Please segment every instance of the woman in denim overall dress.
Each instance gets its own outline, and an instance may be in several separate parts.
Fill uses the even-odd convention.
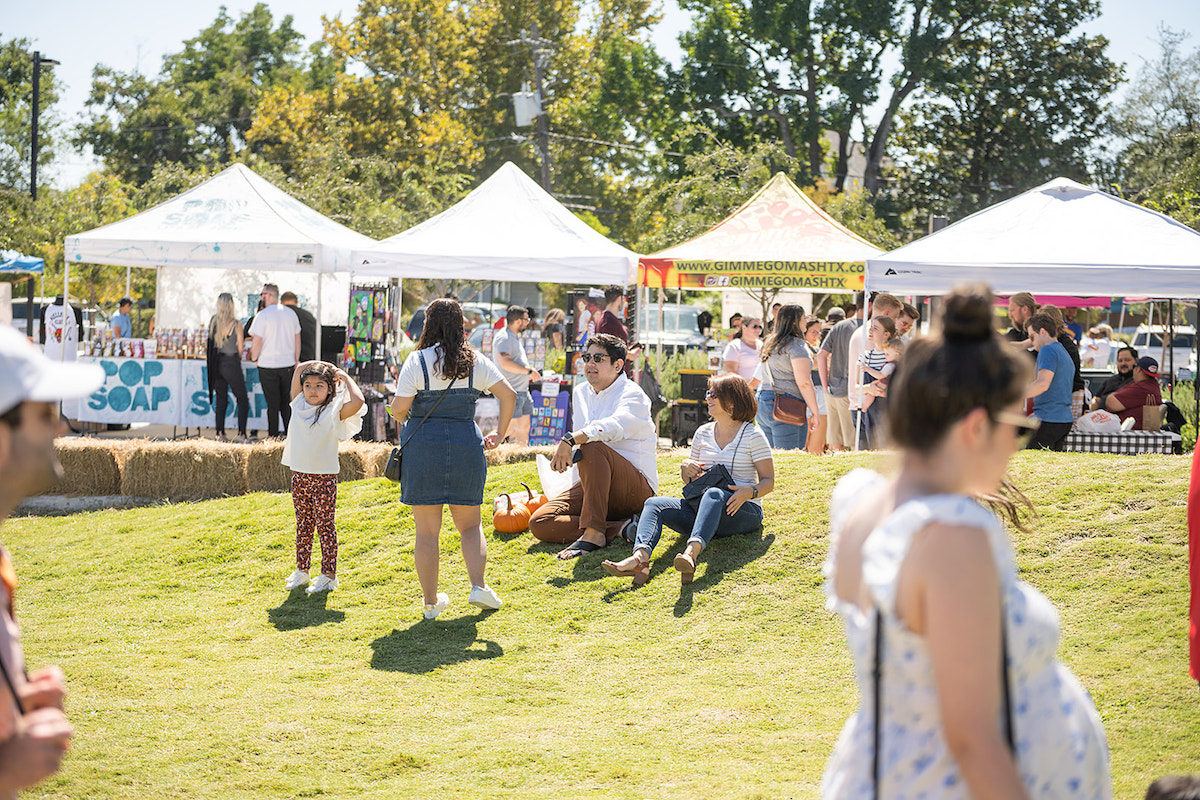
[[[484,581],[487,550],[481,527],[481,510],[487,468],[483,450],[495,447],[500,437],[495,431],[484,438],[474,420],[475,404],[486,387],[500,403],[499,431],[508,429],[517,396],[493,363],[471,349],[465,340],[461,309],[455,300],[439,299],[428,305],[421,340],[400,371],[391,410],[398,425],[403,423],[398,440],[404,444],[401,472],[401,502],[412,507],[415,529],[415,564],[422,590],[425,619],[435,619],[449,604],[449,595],[438,591],[439,545],[443,506],[449,506],[454,524],[460,534],[462,552],[472,588],[468,603],[484,609],[499,609],[502,601]]]

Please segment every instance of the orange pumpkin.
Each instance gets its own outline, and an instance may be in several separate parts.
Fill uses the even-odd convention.
[[[531,511],[521,502],[514,503],[510,495],[503,495],[508,507],[495,512],[493,518],[494,529],[500,533],[520,533],[528,529]]]
[[[541,494],[535,495],[526,483],[520,482],[525,489],[528,495],[527,499],[522,501],[524,505],[528,508],[531,514],[537,511],[540,507],[548,502],[548,498]]]

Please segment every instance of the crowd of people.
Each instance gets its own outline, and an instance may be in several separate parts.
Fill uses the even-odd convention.
[[[657,433],[646,394],[628,377],[627,331],[592,332],[580,357],[585,381],[573,389],[573,423],[550,460],[553,471],[572,474],[570,488],[542,505],[530,518],[530,532],[541,541],[564,544],[557,558],[575,559],[623,538],[633,549],[626,559],[602,561],[603,570],[645,585],[665,525],[687,538],[673,564],[683,585],[692,581],[702,554],[714,538],[754,533],[764,524],[763,498],[776,487],[773,449],[798,449],[814,439],[835,449],[887,444],[901,454],[894,477],[858,469],[841,479],[831,501],[831,538],[825,570],[828,605],[842,617],[863,705],[848,721],[826,768],[822,790],[827,797],[1111,797],[1107,742],[1091,698],[1054,656],[1058,621],[1049,601],[1017,577],[1014,551],[1002,520],[1021,530],[1029,503],[1002,481],[1011,455],[1031,443],[1053,448],[1075,409],[1079,358],[1062,314],[1014,295],[1009,310],[1015,328],[1002,338],[993,327],[991,292],[975,285],[949,295],[942,319],[928,336],[913,336],[917,310],[892,295],[859,296],[850,316],[822,321],[795,305],[780,305],[760,346],[761,320],[743,318],[725,359],[727,371],[710,379],[705,398],[711,421],[700,427],[680,468],[682,497],[659,495]],[[495,611],[503,601],[486,581],[487,549],[480,512],[487,470],[484,452],[518,428],[525,380],[536,376],[511,348],[497,348],[497,365],[469,347],[459,303],[440,298],[427,306],[420,340],[401,368],[389,410],[399,426],[401,502],[413,508],[414,556],[426,620],[438,617],[451,603],[439,586],[439,535],[445,506],[459,534],[474,607]],[[363,393],[348,374],[320,361],[302,360],[299,319],[277,306],[278,288],[268,285],[250,331],[252,359],[286,377],[283,463],[291,469],[296,525],[296,564],[284,587],[313,594],[337,589],[337,444],[358,432],[365,411]],[[0,331],[0,523],[22,497],[43,490],[60,474],[52,439],[62,433],[56,402],[89,394],[104,380],[98,367],[51,363],[14,330]],[[0,764],[21,763],[21,769],[0,768],[0,788],[32,785],[55,771],[73,731],[62,712],[63,675],[53,667],[25,676],[11,610],[11,559],[0,553],[0,662],[13,692],[0,707]],[[1137,410],[1157,392],[1157,363],[1125,348],[1116,355],[1120,372],[1092,401],[1118,413]],[[232,318],[232,298],[222,294],[210,328],[221,378],[242,402],[226,359],[242,351],[243,332]],[[474,422],[475,403],[484,391],[496,397],[500,409],[497,430],[484,434]],[[529,313],[513,306],[504,322],[507,333],[519,333]],[[320,574],[310,581],[313,532],[321,546]]]

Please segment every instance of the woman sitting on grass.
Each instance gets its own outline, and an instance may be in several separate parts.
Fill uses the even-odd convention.
[[[910,342],[891,381],[889,416],[892,440],[900,452],[900,473],[889,479],[861,468],[839,480],[831,505],[831,545],[826,567],[828,605],[841,614],[859,680],[862,705],[846,724],[826,768],[821,788],[824,798],[1109,798],[1112,792],[1106,738],[1091,699],[1070,672],[1053,658],[1058,640],[1058,618],[1047,598],[1017,578],[1014,551],[1003,523],[976,498],[985,498],[1020,527],[1016,504],[998,495],[1010,458],[1037,425],[1023,414],[1023,395],[1031,374],[1027,356],[1004,345],[993,328],[992,294],[982,285],[954,291],[947,299],[941,332]]]
[[[691,583],[699,555],[713,538],[753,532],[761,527],[763,518],[761,499],[774,487],[774,466],[770,447],[762,431],[753,424],[758,407],[746,381],[737,374],[725,374],[711,378],[706,396],[709,413],[713,421],[700,427],[694,435],[690,456],[681,465],[681,476],[687,484],[702,478],[708,471],[722,466],[730,478],[707,488],[696,499],[660,497],[651,497],[626,529],[636,526],[635,550],[631,556],[619,562],[605,561],[601,566],[614,576],[633,576],[635,586],[648,581],[650,557],[661,536],[663,525],[689,535],[686,547],[673,561],[683,584]]]

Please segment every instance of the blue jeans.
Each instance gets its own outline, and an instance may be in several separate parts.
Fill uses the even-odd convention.
[[[710,487],[700,499],[698,508],[694,508],[691,502],[681,498],[653,497],[646,501],[638,521],[635,548],[646,548],[652,553],[659,542],[664,524],[677,532],[690,534],[687,542],[698,542],[703,550],[713,538],[750,533],[761,527],[763,518],[762,507],[755,503],[745,501],[733,516],[727,513],[725,503],[733,493],[716,487]]]
[[[755,420],[757,426],[761,429],[772,447],[787,450],[799,450],[805,446],[807,434],[807,425],[795,425],[779,422],[773,419],[774,400],[775,394],[771,389],[760,389],[757,394],[758,410]]]

